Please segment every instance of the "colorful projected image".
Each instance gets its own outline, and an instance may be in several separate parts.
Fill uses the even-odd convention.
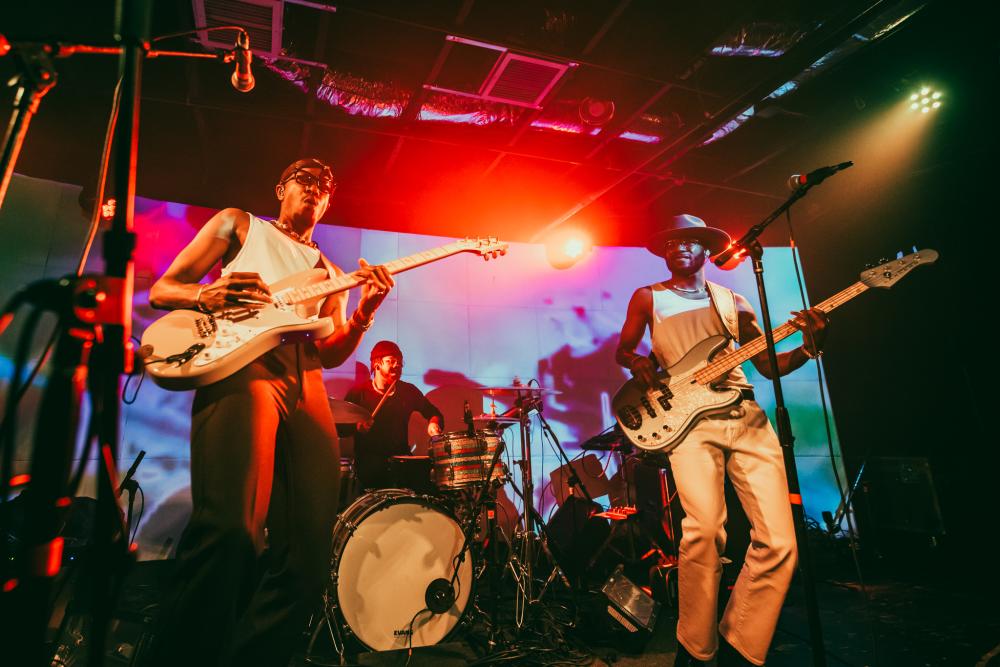
[[[585,461],[580,474],[603,506],[621,504],[619,458],[607,452],[582,452],[579,444],[614,424],[609,400],[629,376],[613,359],[629,298],[635,288],[667,278],[663,261],[640,248],[599,248],[567,271],[551,268],[542,245],[511,243],[506,256],[487,262],[471,255],[458,255],[401,274],[355,354],[338,368],[323,372],[328,395],[341,400],[351,386],[370,377],[370,349],[379,340],[397,341],[405,357],[403,379],[417,386],[444,413],[445,431],[463,429],[462,408],[467,399],[478,414],[510,408],[510,397],[489,397],[482,389],[533,381],[555,392],[544,396],[543,413],[569,458]],[[188,442],[192,393],[165,391],[146,378],[140,387],[132,380],[122,414],[122,444],[118,466],[126,469],[141,449],[147,453],[136,474],[146,499],[137,539],[143,559],[169,556],[190,513]],[[85,227],[76,203],[76,188],[19,177],[0,223],[7,230],[41,199],[58,203],[45,209],[44,233],[4,251],[3,269],[7,285],[20,285],[43,276],[69,272]],[[841,498],[832,471],[841,464],[835,429],[832,460],[815,366],[810,363],[782,379],[792,420],[806,512],[817,519],[822,511],[835,511]],[[173,203],[139,200],[136,217],[137,246],[134,332],[136,336],[162,314],[148,306],[148,288],[214,211]],[[378,264],[450,243],[455,239],[322,225],[313,238],[330,259],[348,272],[356,267],[359,256]],[[547,518],[567,495],[566,480],[556,448],[535,417],[530,424],[531,458],[536,505]],[[768,248],[764,256],[775,327],[801,306],[790,248]],[[756,292],[748,265],[729,273],[710,268],[707,277],[744,295],[756,306]],[[508,452],[505,461],[514,481],[520,484],[521,441],[518,424],[502,429]],[[768,382],[748,364],[743,368],[756,387],[757,400],[773,418],[773,396]],[[427,453],[426,421],[414,415],[409,429],[415,455]],[[514,515],[522,505],[509,485],[505,490],[507,513]],[[9,374],[12,342],[0,341],[5,382]],[[785,350],[801,343],[798,334],[778,345]],[[352,455],[352,442],[344,439],[343,454]],[[93,257],[89,265],[98,270],[101,263]],[[349,310],[358,297],[352,293]],[[648,338],[640,352],[648,352]]]

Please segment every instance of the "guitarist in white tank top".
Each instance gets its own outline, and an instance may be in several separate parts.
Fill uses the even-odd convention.
[[[679,616],[677,628],[678,650],[674,666],[707,664],[719,652],[719,665],[763,665],[796,563],[796,546],[782,453],[777,438],[764,412],[752,398],[752,389],[739,366],[719,383],[744,389],[744,400],[726,413],[703,418],[668,456],[685,516],[679,548]],[[664,258],[670,279],[636,290],[631,299],[615,357],[645,388],[655,385],[657,368],[669,368],[703,339],[719,335],[730,337],[730,347],[748,342],[762,335],[751,305],[744,297],[705,279],[704,268],[708,255],[722,251],[730,242],[728,234],[691,215],[675,216],[646,244],[651,253]],[[720,623],[716,613],[725,537],[724,475],[729,476],[751,523],[751,546]],[[804,346],[778,355],[778,369],[784,376],[818,355],[825,336],[826,314],[812,309],[792,314],[803,333]],[[761,375],[771,376],[766,351],[750,359]],[[649,328],[654,360],[635,351]]]
[[[192,408],[191,445],[192,515],[178,545],[176,575],[161,606],[161,619],[152,649],[154,665],[287,665],[309,616],[320,602],[327,578],[333,524],[336,518],[340,462],[338,441],[320,369],[339,366],[356,348],[394,282],[384,266],[370,266],[362,259],[356,274],[365,281],[357,309],[348,319],[346,291],[326,298],[318,313],[333,320],[334,332],[324,339],[276,347],[230,376],[197,389]],[[149,300],[155,308],[200,310],[207,313],[271,302],[268,285],[304,269],[325,268],[331,276],[344,273],[325,259],[310,236],[327,210],[334,185],[332,170],[317,159],[304,159],[286,167],[274,190],[281,207],[278,220],[266,221],[234,208],[223,209],[209,220],[152,287]],[[222,277],[206,284],[200,281],[221,261]]]

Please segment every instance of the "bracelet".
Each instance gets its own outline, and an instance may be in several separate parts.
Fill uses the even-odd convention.
[[[195,309],[199,312],[205,313],[207,314],[211,312],[208,308],[201,303],[201,297],[203,292],[207,285],[201,285],[198,290],[195,302]]]
[[[369,331],[374,321],[374,316],[372,316],[363,323],[357,318],[360,311],[356,310],[349,320],[349,325],[353,326],[363,332]]]
[[[800,348],[808,358],[812,360],[819,358],[823,354],[822,350],[817,351],[815,354],[810,352],[804,345]]]

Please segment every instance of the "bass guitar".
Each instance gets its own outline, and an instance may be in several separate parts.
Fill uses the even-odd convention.
[[[714,385],[731,370],[765,350],[765,336],[760,337],[732,351],[724,351],[730,340],[722,335],[707,338],[688,351],[683,358],[669,368],[658,373],[659,386],[644,390],[634,378],[627,381],[612,399],[612,407],[617,421],[629,441],[638,448],[651,452],[667,453],[679,444],[692,428],[703,416],[726,411],[741,399],[742,394],[739,388]],[[889,288],[916,267],[936,261],[939,254],[933,250],[922,250],[862,272],[859,281],[815,307],[828,313],[872,287]],[[775,343],[794,334],[798,329],[789,321],[773,330]]]

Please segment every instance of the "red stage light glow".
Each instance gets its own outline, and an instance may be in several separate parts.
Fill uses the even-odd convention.
[[[30,480],[30,474],[20,474],[12,477],[10,481],[10,487],[16,487],[26,485]]]
[[[546,256],[551,266],[558,269],[567,269],[581,261],[592,249],[593,244],[588,234],[576,229],[568,229],[554,233],[546,243]]]

